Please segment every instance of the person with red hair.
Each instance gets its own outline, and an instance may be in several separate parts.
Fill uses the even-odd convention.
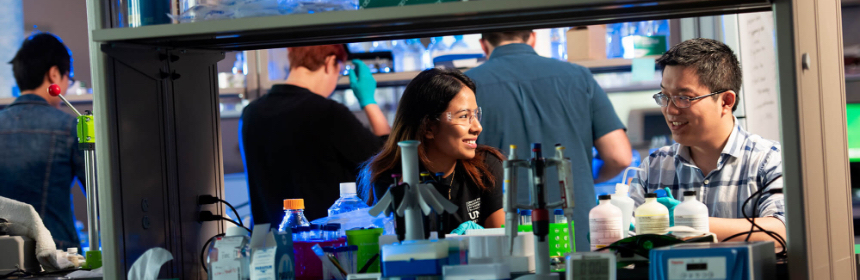
[[[304,199],[306,217],[310,219],[325,217],[329,206],[339,197],[339,182],[355,182],[359,165],[379,151],[390,130],[387,120],[374,99],[376,83],[367,66],[358,60],[352,60],[356,70],[350,70],[350,85],[370,124],[369,131],[347,107],[330,99],[347,59],[347,52],[342,44],[288,48],[288,57],[290,64],[290,73],[285,83],[272,86],[269,93],[250,103],[243,111],[240,123],[240,141],[247,174],[252,215],[255,224],[268,223],[279,223],[283,214],[283,199],[296,198]]]

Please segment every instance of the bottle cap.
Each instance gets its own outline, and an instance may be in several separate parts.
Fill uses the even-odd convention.
[[[245,236],[249,235],[249,232],[245,229],[241,227],[235,226],[226,229],[226,236]]]
[[[301,210],[305,209],[304,203],[304,199],[284,199],[283,204],[284,210]]]
[[[694,196],[698,193],[695,191],[684,191],[683,195],[686,196]]]
[[[324,226],[323,229],[329,231],[336,231],[340,230],[341,226],[339,223],[329,223]]]
[[[615,190],[615,194],[618,195],[627,194],[629,191],[629,185],[623,184],[625,183],[617,183],[616,186]]]
[[[554,215],[564,215],[564,213],[563,209],[555,209],[554,211]]]
[[[519,211],[519,215],[530,215],[532,214],[532,210],[528,209],[522,209],[520,210]]]
[[[432,174],[428,172],[421,172],[419,175],[419,176],[426,177],[430,176]]]
[[[645,196],[647,198],[657,198],[657,194],[655,193],[646,193]]]
[[[310,224],[310,230],[317,230],[321,229],[321,228],[320,224]]]
[[[340,183],[339,188],[340,186],[340,193],[341,197],[345,196],[346,195],[354,195],[357,193],[356,190],[356,183],[354,182],[343,182],[345,183]]]
[[[600,200],[609,200],[611,199],[611,195],[605,194],[603,195],[601,195],[597,198]]]
[[[298,226],[300,227],[295,227],[294,230],[296,232],[306,232],[310,231],[310,227],[304,226]]]
[[[356,251],[358,250],[358,246],[356,245],[349,245],[347,246],[346,246],[349,251]]]
[[[658,196],[656,197],[666,197],[668,196],[667,192],[663,189],[658,189],[653,192]]]

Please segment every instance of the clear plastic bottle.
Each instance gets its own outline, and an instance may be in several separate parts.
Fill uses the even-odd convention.
[[[430,64],[424,68],[433,68],[435,65],[433,61],[436,57],[443,55],[449,50],[449,46],[444,43],[444,37],[431,37],[431,44],[427,48],[426,55],[427,53],[427,62]]]
[[[552,57],[558,60],[567,61],[567,52],[566,33],[569,28],[554,28],[550,30],[551,34],[551,45]]]
[[[456,52],[460,53],[469,51],[470,50],[469,45],[465,42],[464,37],[463,35],[454,35],[455,41],[451,44],[450,49],[451,52]]]
[[[628,196],[629,185],[622,183],[618,183],[616,186],[615,196],[614,194],[611,199],[611,203],[617,207],[622,211],[622,226],[623,238],[628,237],[629,233],[629,228],[633,214],[635,206],[635,201]]]
[[[340,197],[328,210],[328,216],[330,217],[338,214],[350,212],[369,207],[364,201],[357,196],[356,191],[356,186],[354,182],[349,182],[345,183],[340,183]]]
[[[669,212],[667,208],[657,201],[657,193],[647,193],[645,196],[645,202],[636,209],[634,214],[636,219],[636,235],[647,234],[665,234],[666,230],[669,226]]]
[[[310,225],[307,219],[304,214],[304,203],[303,199],[284,199],[284,202],[283,202],[285,214],[282,222],[279,227],[279,231],[284,232],[286,228],[291,228],[301,226],[308,226]]]
[[[519,211],[520,221],[520,225],[532,225],[532,210],[528,209],[520,209]]]
[[[394,62],[394,72],[404,72],[405,67],[405,63],[404,59],[407,57],[409,49],[406,44],[406,40],[398,40],[392,42],[392,50],[391,50]]]
[[[208,272],[208,279],[212,280],[215,271],[224,271],[238,268],[239,274],[239,279],[244,280],[250,279],[250,252],[248,231],[240,227],[232,227],[227,229],[225,236],[217,238],[211,242],[208,251],[207,264]]]
[[[709,211],[707,206],[703,203],[697,200],[696,195],[696,191],[684,191],[684,200],[674,208],[674,216],[675,226],[687,226],[699,231],[710,232],[709,227]]]
[[[308,233],[308,238],[312,240],[325,240],[325,239],[323,235],[323,230],[321,225],[319,224],[310,224],[310,230]]]
[[[599,196],[599,204],[589,211],[589,221],[591,252],[607,246],[621,239],[622,239],[622,210],[610,203],[611,195],[603,195]]]

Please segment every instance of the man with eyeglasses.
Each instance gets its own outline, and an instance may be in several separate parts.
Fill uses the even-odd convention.
[[[60,98],[49,95],[47,88],[52,84],[60,85],[63,95],[72,82],[72,69],[70,52],[58,38],[48,33],[39,33],[26,39],[10,63],[21,94],[15,101],[0,111],[0,196],[30,204],[39,214],[45,226],[50,232],[59,250],[79,246],[79,241],[74,224],[75,220],[71,200],[71,187],[75,176],[82,182],[85,178],[83,152],[78,149],[76,133],[76,118],[58,109],[61,102]]]
[[[781,148],[779,143],[745,131],[732,113],[737,107],[742,80],[741,69],[737,58],[729,47],[722,43],[711,39],[691,39],[673,47],[656,61],[663,70],[661,92],[653,96],[661,108],[676,144],[659,149],[642,161],[641,167],[646,171],[639,171],[631,182],[630,195],[636,202],[637,207],[644,202],[644,194],[664,189],[675,197],[683,197],[683,191],[696,191],[698,200],[708,205],[709,217],[707,221],[710,230],[722,240],[751,230],[751,223],[744,218],[744,213],[763,229],[785,237],[784,199],[781,192],[772,194],[770,190],[781,190],[783,186]],[[753,233],[750,240],[775,240],[770,236],[761,232]],[[679,201],[669,197],[658,199],[672,209]],[[732,240],[746,240],[747,234],[743,234]],[[755,196],[748,204],[743,204],[750,196]]]
[[[588,221],[589,210],[596,205],[594,184],[612,179],[629,166],[632,160],[632,150],[623,125],[616,113],[607,95],[597,83],[588,69],[579,65],[540,56],[534,51],[535,33],[530,30],[482,33],[481,46],[489,58],[484,64],[465,73],[476,83],[478,105],[485,110],[482,121],[483,131],[477,143],[495,147],[507,153],[511,144],[527,147],[534,142],[541,142],[548,147],[559,143],[566,147],[565,155],[571,158],[575,190],[575,200],[574,221]],[[576,226],[577,251],[589,251],[588,226]],[[604,162],[596,179],[592,174],[592,147],[596,148],[600,157]],[[527,175],[519,175],[520,199],[526,198]],[[554,201],[560,199],[560,193],[554,185],[547,190],[549,200]],[[556,178],[556,169],[550,169],[547,173],[548,178]],[[528,150],[520,149],[519,154],[528,154]],[[524,199],[520,203],[527,203]]]

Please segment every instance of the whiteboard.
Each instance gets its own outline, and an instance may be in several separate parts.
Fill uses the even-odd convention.
[[[747,131],[761,136],[766,139],[780,141],[780,134],[778,96],[775,53],[774,21],[772,12],[766,12],[738,14],[738,23],[740,42],[740,61],[743,74],[743,86],[740,98],[744,100]]]

